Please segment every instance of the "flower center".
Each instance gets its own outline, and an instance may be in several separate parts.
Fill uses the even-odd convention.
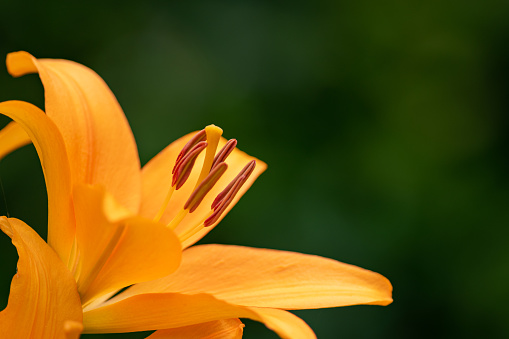
[[[228,168],[226,161],[238,143],[234,138],[230,140],[216,153],[222,131],[218,126],[210,125],[195,134],[182,149],[175,162],[172,172],[171,186],[161,207],[154,220],[159,221],[164,214],[171,200],[173,193],[183,187],[188,180],[199,155],[205,150],[205,156],[198,179],[192,192],[184,205],[167,226],[174,230],[189,213],[195,212],[206,196],[212,189]],[[252,159],[236,176],[214,199],[209,211],[201,221],[195,225],[186,225],[178,235],[181,241],[188,239],[204,227],[211,226],[216,223],[231,203],[256,166],[256,162]]]

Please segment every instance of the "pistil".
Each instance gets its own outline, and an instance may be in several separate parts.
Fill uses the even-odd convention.
[[[206,127],[205,126],[206,138],[208,145],[206,151],[205,157],[200,175],[195,186],[195,190],[199,185],[207,176],[211,170],[214,160],[217,147],[221,136],[223,132],[222,129],[214,125],[210,125]]]

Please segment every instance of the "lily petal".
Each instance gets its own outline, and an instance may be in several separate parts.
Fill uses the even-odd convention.
[[[184,249],[198,241],[215,227],[239,200],[259,176],[267,167],[265,163],[235,148],[226,161],[228,168],[224,174],[210,191],[197,209],[185,217],[175,231],[181,239]],[[154,218],[161,206],[171,185],[171,173],[177,157],[182,148],[195,133],[191,133],[179,139],[168,146],[145,165],[142,170],[142,202],[140,214],[148,218]],[[202,227],[202,223],[210,211],[211,205],[216,196],[230,183],[244,166],[252,160],[256,160],[256,166],[253,172],[222,216],[211,227]],[[191,174],[185,185],[174,193],[169,205],[161,219],[162,223],[169,223],[181,210],[194,189],[199,176],[204,158],[202,153],[198,158]],[[218,149],[222,148],[228,140],[221,138],[219,142]],[[197,232],[191,232],[192,236],[182,239],[181,235],[188,234],[195,228]]]
[[[181,257],[181,248],[180,243],[174,233],[163,225],[137,216],[131,216],[127,210],[114,201],[113,197],[107,194],[103,188],[78,185],[74,191],[77,228],[76,233],[77,245],[76,264],[76,275],[83,306],[97,297],[133,284],[162,277],[175,271],[179,265]]]
[[[144,293],[165,292],[176,292],[188,294],[207,293],[227,302],[239,305],[288,309],[301,309],[333,307],[362,304],[387,305],[392,302],[392,287],[389,281],[380,274],[330,259],[311,255],[274,250],[225,245],[202,245],[189,248],[184,252],[180,268],[172,275],[156,280],[136,285],[123,293],[122,298]]]
[[[0,131],[0,160],[13,151],[32,142],[31,139],[20,125],[14,122],[11,122]]]
[[[233,318],[235,319],[228,319],[220,320],[194,325],[186,326],[172,329],[158,330],[146,339],[242,339],[244,324],[239,319]]]
[[[84,313],[84,319],[85,333],[110,333],[140,331],[148,330],[180,327],[229,318],[247,318],[262,322],[283,338],[302,339],[308,339],[315,338],[314,333],[304,321],[289,312],[281,310],[264,308],[237,306],[215,298],[206,294],[189,295],[174,293],[154,293],[139,295],[115,302],[115,298],[108,302],[104,306]]]
[[[56,125],[37,107],[28,103],[20,101],[8,101],[0,103],[0,113],[13,119],[26,133],[30,138],[35,146],[40,159],[46,182],[48,198],[48,243],[57,253],[65,264],[67,262],[74,238],[75,229],[74,224],[74,215],[71,197],[71,178],[66,150],[62,137]]]
[[[139,157],[133,135],[123,112],[115,97],[106,84],[94,71],[80,64],[68,60],[37,59],[26,52],[15,52],[7,55],[7,67],[10,74],[16,77],[29,73],[39,73],[45,89],[46,112],[58,127],[64,139],[69,158],[74,181],[89,184],[103,184],[120,203],[136,213],[139,207],[141,186]]]
[[[0,314],[0,332],[3,338],[66,338],[80,332],[82,328],[82,313],[81,304],[74,279],[53,250],[40,238],[38,234],[22,221],[11,218],[0,217],[0,229],[12,239],[12,243],[16,246],[19,257],[17,273],[13,278],[7,307]]]

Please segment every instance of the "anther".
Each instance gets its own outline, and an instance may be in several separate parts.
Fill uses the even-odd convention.
[[[177,162],[173,170],[173,175],[172,186],[175,186],[177,190],[185,183],[189,176],[191,172],[196,159],[201,152],[209,145],[205,141],[201,141],[196,144],[184,155]]]
[[[211,171],[217,166],[221,163],[224,162],[229,155],[235,148],[237,144],[237,140],[235,139],[230,139],[216,155],[212,164]]]
[[[172,174],[174,173],[177,166],[180,160],[187,154],[188,154],[193,147],[200,142],[206,140],[206,133],[205,129],[203,129],[195,134],[186,144],[182,149],[177,158],[173,169]]]
[[[239,179],[239,181],[235,182],[231,189],[226,195],[222,201],[221,199],[221,204],[217,205],[215,209],[213,209],[213,213],[204,221],[203,225],[206,227],[213,225],[220,217],[226,209],[233,199],[242,185],[242,183]],[[245,176],[240,177],[245,179]]]
[[[233,188],[233,187],[237,182],[241,181],[243,176],[245,177],[244,182],[250,176],[254,169],[256,165],[256,161],[252,159],[239,173],[228,185],[221,193],[219,193],[213,202],[211,208],[215,210],[225,197]],[[241,185],[244,183],[242,181]]]
[[[256,165],[256,161],[252,160],[245,166],[233,180],[216,198],[212,204],[211,208],[213,212],[203,223],[205,227],[211,226],[217,221],[227,208],[234,199],[236,195],[242,186],[247,180],[253,171]]]
[[[190,213],[194,212],[206,195],[213,187],[224,173],[228,167],[226,163],[222,162],[213,168],[209,174],[199,185],[193,192],[189,198],[184,206],[184,209],[188,209]]]

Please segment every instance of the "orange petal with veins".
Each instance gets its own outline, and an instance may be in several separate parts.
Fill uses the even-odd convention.
[[[77,338],[82,329],[82,308],[75,281],[68,270],[55,253],[39,236],[34,230],[20,220],[10,218],[0,217],[0,229],[12,239],[12,243],[16,246],[19,257],[17,268],[17,272],[13,278],[7,307],[0,314],[0,332],[3,338],[21,339],[30,338]]]
[[[192,247],[184,251],[181,265],[175,273],[164,278],[136,285],[117,297],[122,298],[138,294],[167,292],[191,294],[200,293],[208,293],[220,299],[237,305],[289,309],[307,309],[344,306],[362,304],[386,305],[392,302],[392,286],[385,277],[377,273],[330,259],[312,255],[275,250],[226,245],[202,245]]]
[[[37,59],[26,52],[14,52],[7,55],[7,67],[10,74],[16,77],[31,73],[38,73],[45,88],[45,109],[48,116],[54,121],[63,137],[67,150],[74,182],[92,184],[102,184],[120,203],[136,213],[139,209],[141,184],[139,159],[136,144],[127,120],[115,97],[104,81],[92,70],[80,64],[68,60],[46,59]]]

